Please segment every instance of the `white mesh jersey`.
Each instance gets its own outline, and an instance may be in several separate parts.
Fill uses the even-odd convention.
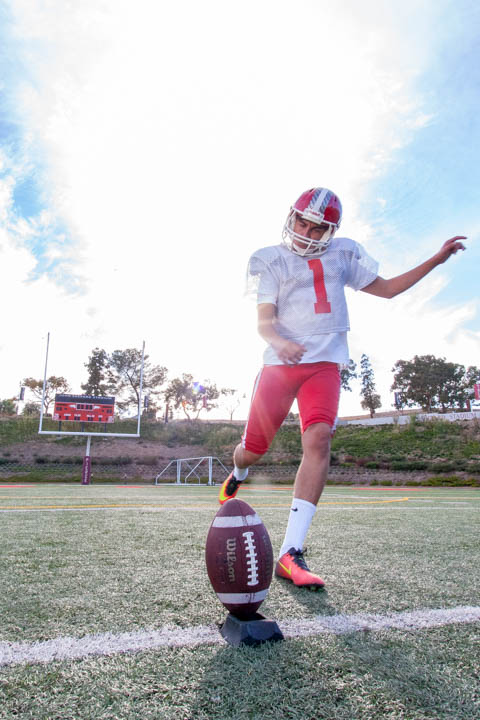
[[[257,303],[272,303],[278,308],[274,329],[283,337],[303,345],[307,348],[301,363],[324,361],[348,363],[347,332],[350,328],[347,305],[344,291],[345,285],[359,291],[375,280],[378,275],[378,263],[368,255],[361,245],[348,238],[334,237],[327,251],[317,258],[308,259],[295,254],[284,245],[269,246],[254,253],[249,260],[247,275],[247,292],[256,294]],[[268,346],[264,355],[264,365],[282,364],[273,348]]]

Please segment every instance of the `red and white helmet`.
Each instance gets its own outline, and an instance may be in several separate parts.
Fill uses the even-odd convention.
[[[283,241],[291,251],[304,257],[314,257],[324,253],[327,249],[331,239],[341,223],[342,207],[339,198],[331,191],[325,188],[317,187],[304,192],[291,208],[283,229]],[[328,227],[320,238],[313,239],[294,232],[295,221],[298,216],[307,221],[322,225],[327,225]]]

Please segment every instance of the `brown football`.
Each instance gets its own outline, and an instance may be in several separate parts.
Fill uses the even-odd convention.
[[[254,615],[267,595],[273,572],[273,551],[268,533],[262,521],[253,508],[244,501],[233,499],[227,501],[219,510],[210,527],[206,542],[206,562],[209,579],[218,598],[232,614],[242,619],[250,618]]]

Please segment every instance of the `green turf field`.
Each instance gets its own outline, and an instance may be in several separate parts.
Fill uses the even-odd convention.
[[[204,539],[217,508],[215,488],[202,487],[67,485],[0,486],[0,718],[74,720],[126,718],[199,719],[324,718],[349,720],[387,718],[472,720],[480,715],[480,491],[471,489],[434,489],[326,488],[308,538],[308,563],[326,579],[327,593],[308,593],[275,579],[260,612],[276,620],[287,636],[283,643],[255,648],[234,649],[225,644],[215,627],[227,616],[208,583],[204,561]],[[252,486],[243,488],[240,495],[258,511],[269,531],[275,551],[280,547],[290,503],[291,489]]]

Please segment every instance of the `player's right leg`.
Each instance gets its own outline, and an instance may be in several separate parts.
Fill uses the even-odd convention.
[[[256,463],[262,456],[262,454],[257,454],[246,450],[239,443],[234,452],[234,469],[223,483],[219,492],[219,502],[222,506],[226,501],[235,497],[243,481],[248,476],[248,467]]]
[[[234,453],[234,469],[221,486],[219,494],[219,501],[221,505],[229,499],[235,497],[246,475],[244,471],[259,460],[267,451],[277,431],[290,410],[297,389],[296,385],[291,387],[292,374],[288,366],[264,366],[258,375],[255,382],[249,414],[242,438]]]

